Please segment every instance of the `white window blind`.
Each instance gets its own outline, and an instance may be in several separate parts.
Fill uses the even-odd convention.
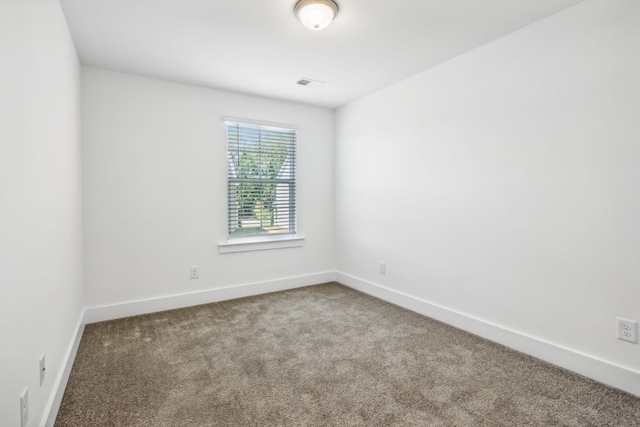
[[[297,130],[291,129],[230,121],[226,121],[228,153],[228,229],[229,239],[249,237],[290,234],[296,234],[296,150]]]

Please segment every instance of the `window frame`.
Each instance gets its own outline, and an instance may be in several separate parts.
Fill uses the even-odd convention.
[[[230,253],[271,249],[277,249],[303,246],[305,238],[299,234],[298,223],[299,209],[297,196],[298,184],[298,158],[299,130],[296,126],[285,124],[253,120],[230,117],[223,118],[225,136],[226,194],[227,199],[225,216],[227,240],[218,244],[220,253]],[[230,181],[230,154],[229,125],[235,125],[259,128],[281,129],[285,131],[293,131],[295,135],[293,141],[293,157],[291,161],[293,166],[292,191],[293,218],[289,218],[289,232],[277,233],[259,233],[242,236],[231,236],[231,218],[232,210],[230,204],[232,199]],[[294,226],[291,232],[291,222]],[[274,183],[279,182],[275,178]]]

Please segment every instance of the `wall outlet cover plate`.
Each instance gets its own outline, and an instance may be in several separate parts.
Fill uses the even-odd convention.
[[[620,318],[617,318],[617,335],[618,339],[628,341],[633,343],[637,343],[637,321]]]

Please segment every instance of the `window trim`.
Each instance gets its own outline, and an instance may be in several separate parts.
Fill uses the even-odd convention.
[[[268,237],[243,238],[239,238],[220,243],[218,245],[218,251],[221,254],[256,251],[291,248],[304,246],[305,240],[305,236],[295,235],[291,234],[291,235]]]
[[[263,126],[289,129],[299,131],[299,127],[295,125],[276,122],[272,122],[259,120],[242,118],[229,116],[223,116],[223,124],[227,122],[231,122],[244,123],[251,125]],[[224,134],[226,135],[226,129]],[[226,141],[226,136],[225,137],[225,143]]]
[[[296,201],[295,210],[295,215],[296,233],[288,233],[269,235],[254,235],[243,237],[233,237],[228,235],[229,208],[227,207],[226,223],[225,228],[227,231],[227,241],[218,243],[218,249],[220,254],[287,248],[298,247],[304,246],[305,237],[300,234],[299,229],[299,207]],[[228,160],[228,122],[259,126],[282,128],[296,131],[295,149],[296,163],[295,182],[296,194],[298,189],[297,182],[297,156],[299,127],[295,125],[251,119],[228,116],[223,116],[225,149],[225,164]],[[228,185],[227,187],[227,198],[228,196]]]

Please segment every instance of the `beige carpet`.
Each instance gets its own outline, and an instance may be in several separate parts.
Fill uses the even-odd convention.
[[[334,283],[306,288],[87,325],[56,422],[56,426],[456,426],[640,426],[640,399],[461,331]]]

